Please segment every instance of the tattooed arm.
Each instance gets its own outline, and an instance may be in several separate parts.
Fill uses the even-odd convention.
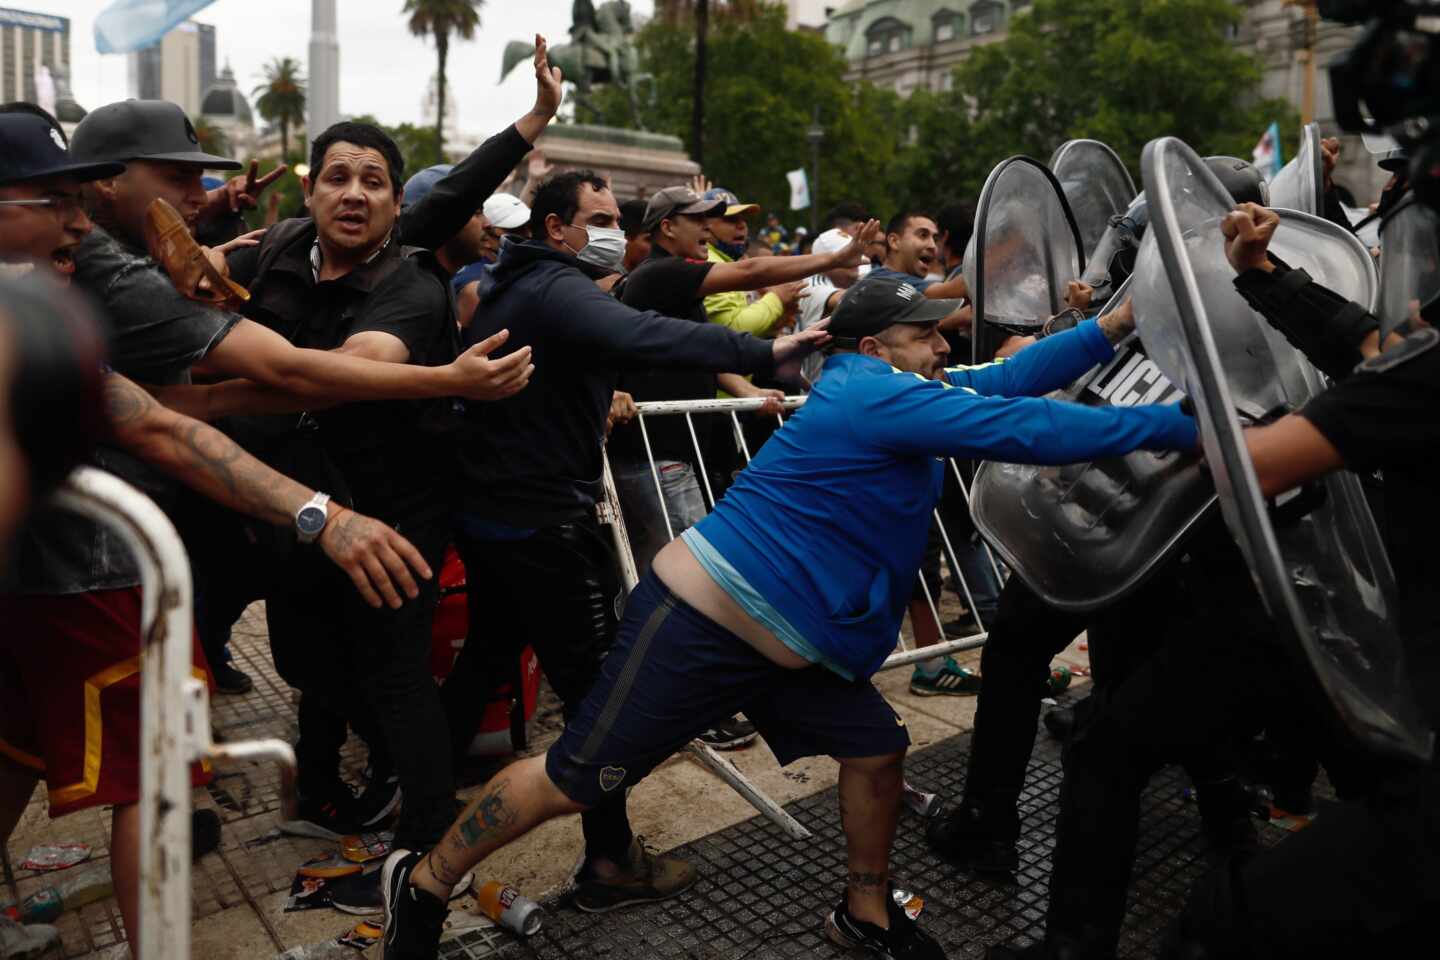
[[[276,525],[289,525],[299,509],[315,492],[261,463],[221,431],[162,406],[139,385],[115,373],[106,377],[105,398],[111,438],[117,446],[168,473],[211,500],[250,517]],[[415,546],[388,526],[333,503],[319,544],[328,556],[347,573],[366,601],[375,608],[387,603],[396,609],[403,604],[399,590],[413,600],[419,593],[411,569],[427,580],[432,572]]]

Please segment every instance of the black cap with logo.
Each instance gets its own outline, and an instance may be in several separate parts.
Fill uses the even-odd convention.
[[[865,277],[847,290],[832,316],[827,331],[838,341],[857,341],[866,336],[873,336],[897,323],[925,325],[936,323],[961,307],[962,301],[955,299],[927,299],[918,287],[901,279],[890,277]]]
[[[66,150],[64,139],[60,132],[43,117],[28,112],[0,113],[0,186],[52,177],[68,177],[84,182],[115,176],[124,170],[124,164],[117,162],[81,162]]]
[[[94,161],[109,160],[115,161],[146,160],[191,164],[208,169],[240,169],[242,165],[238,161],[209,154],[200,149],[198,136],[193,125],[182,109],[174,103],[157,100],[128,100],[100,107],[89,113],[76,128],[71,143],[71,156],[78,160]]]

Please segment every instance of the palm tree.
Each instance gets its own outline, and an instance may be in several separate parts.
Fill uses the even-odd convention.
[[[225,132],[205,117],[201,116],[196,118],[193,124],[197,136],[200,149],[210,154],[223,156],[229,153],[230,147],[228,138]]]
[[[282,162],[288,160],[289,129],[292,124],[298,125],[303,123],[306,103],[305,79],[300,75],[300,64],[296,59],[287,56],[274,58],[262,68],[263,82],[253,90],[252,95],[257,97],[256,108],[265,120],[280,125],[282,145]]]
[[[408,24],[411,34],[418,36],[433,35],[436,44],[438,64],[437,83],[436,140],[437,163],[444,163],[444,135],[443,130],[446,100],[446,67],[450,35],[453,33],[466,40],[473,39],[475,31],[480,25],[479,9],[485,0],[406,0],[403,11],[411,16]]]

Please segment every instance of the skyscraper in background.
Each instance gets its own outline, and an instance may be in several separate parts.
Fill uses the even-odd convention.
[[[39,103],[42,97],[37,87],[37,68],[44,66],[52,75],[61,70],[68,77],[70,62],[70,20],[65,17],[0,7],[0,102],[23,100]],[[55,98],[52,88],[50,99]]]
[[[129,95],[141,99],[164,99],[178,104],[192,117],[198,114],[203,93],[216,81],[216,35],[214,26],[187,21],[166,33],[158,43],[128,55]]]
[[[339,99],[339,54],[335,0],[312,0],[312,25],[307,72],[306,128],[313,137],[340,120]]]

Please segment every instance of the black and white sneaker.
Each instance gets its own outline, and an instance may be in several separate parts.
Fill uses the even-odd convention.
[[[363,833],[367,830],[355,817],[356,804],[354,795],[348,786],[337,779],[329,788],[314,795],[301,794],[298,798],[298,811],[295,819],[281,821],[277,826],[282,834],[338,841],[347,836]]]
[[[841,901],[828,916],[825,923],[826,936],[835,944],[851,951],[862,951],[870,956],[892,960],[944,960],[945,953],[937,941],[919,928],[918,924],[894,900],[893,895],[886,898],[889,928],[885,929],[871,923],[855,919],[849,915],[847,897],[843,895]]]
[[[365,786],[356,797],[353,806],[353,818],[361,827],[360,832],[375,832],[387,829],[397,817],[402,801],[402,793],[397,774],[393,772],[377,772],[367,766],[364,775]]]
[[[437,956],[440,938],[449,909],[445,902],[410,883],[411,875],[424,857],[422,853],[400,849],[393,852],[386,861],[381,874],[381,883],[384,894],[384,945],[383,960],[433,960]]]
[[[699,734],[698,739],[717,750],[732,750],[745,746],[754,741],[758,735],[754,724],[739,717],[735,717],[721,722]]]

